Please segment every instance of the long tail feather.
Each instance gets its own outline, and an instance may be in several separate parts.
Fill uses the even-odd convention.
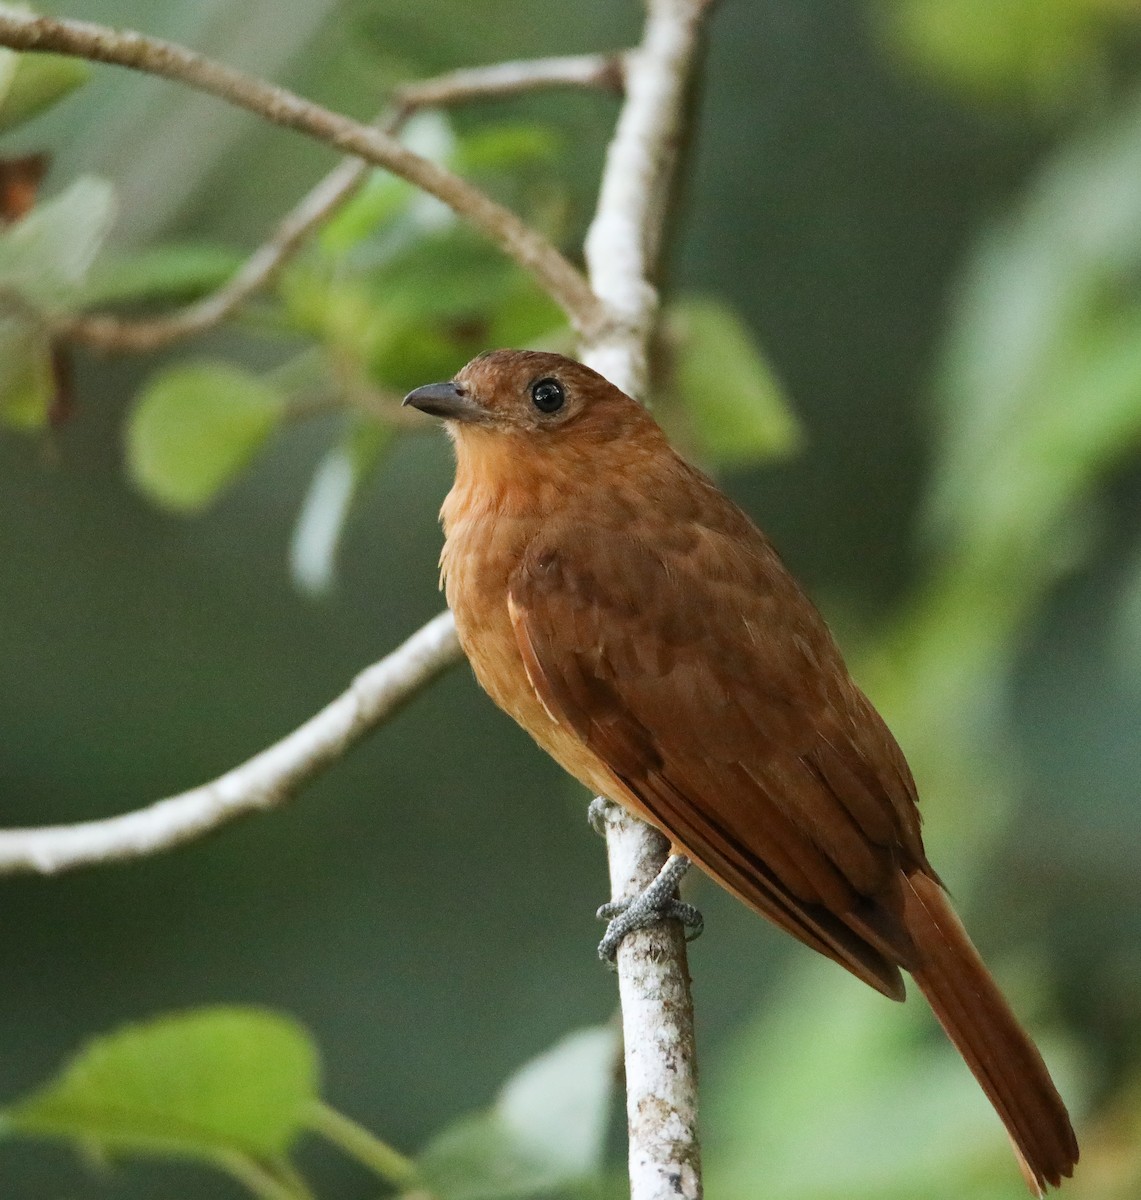
[[[938,882],[918,872],[908,876],[905,888],[905,924],[920,953],[920,965],[911,972],[942,1025],[982,1087],[1006,1127],[1029,1187],[1038,1196],[1071,1175],[1080,1153],[1068,1114],[1037,1048],[1021,1028],[981,960]]]

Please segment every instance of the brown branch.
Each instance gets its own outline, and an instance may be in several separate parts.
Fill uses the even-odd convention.
[[[0,9],[0,44],[21,51],[48,51],[124,66],[180,82],[250,111],[274,123],[295,130],[390,171],[430,193],[476,227],[513,260],[530,272],[565,312],[573,327],[584,336],[595,336],[607,323],[606,309],[595,296],[582,273],[549,242],[512,212],[457,175],[414,153],[384,131],[319,106],[283,88],[246,75],[175,44],[130,31],[118,31],[92,23],[28,15]]]
[[[364,160],[348,157],[322,179],[280,222],[268,240],[258,247],[224,285],[201,299],[156,318],[126,319],[112,313],[87,313],[63,318],[53,323],[51,334],[106,354],[141,353],[155,350],[205,332],[223,322],[256,293],[269,286],[292,256],[300,249],[312,232],[330,218],[358,189],[372,167]]]
[[[82,314],[61,319],[52,332],[105,354],[150,352],[203,333],[220,324],[256,293],[266,288],[311,235],[356,193],[373,166],[354,155],[340,162],[281,220],[271,236],[252,253],[233,276],[210,295],[156,318],[130,319],[107,313]],[[623,76],[622,55],[586,55],[505,63],[451,72],[429,80],[415,82],[400,88],[376,126],[394,137],[411,115],[428,107],[447,107],[534,91],[561,88],[603,89],[621,93]]]

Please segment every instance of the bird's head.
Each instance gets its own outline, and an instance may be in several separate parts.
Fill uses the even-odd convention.
[[[513,434],[537,441],[623,438],[636,429],[657,428],[641,406],[592,369],[558,354],[531,351],[499,350],[478,355],[449,382],[426,385],[409,393],[403,403],[444,420],[458,441],[472,433]]]

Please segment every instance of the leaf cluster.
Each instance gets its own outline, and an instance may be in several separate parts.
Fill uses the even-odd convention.
[[[337,550],[351,507],[398,438],[423,426],[399,409],[403,393],[427,381],[450,377],[470,356],[493,346],[537,346],[570,351],[573,343],[561,312],[532,279],[462,224],[441,204],[384,171],[374,171],[240,320],[246,332],[266,344],[273,365],[256,371],[234,359],[179,358],[154,373],[132,403],[123,442],[131,480],[155,503],[177,514],[199,513],[237,483],[279,431],[294,423],[335,414],[334,435],[300,504],[290,551],[293,578],[306,592],[321,593],[333,584]],[[0,320],[0,421],[26,432],[47,430],[55,412],[59,346],[52,333],[61,320],[112,302],[128,315],[210,294],[236,267],[235,255],[212,245],[165,245],[126,255],[104,251],[115,213],[114,189],[104,181],[84,178],[0,232],[0,294],[10,301]],[[723,302],[708,297],[682,297],[673,305],[659,349],[658,413],[676,439],[711,467],[741,465],[794,449],[798,431],[773,374],[739,317]],[[427,112],[410,121],[405,137],[415,148],[473,179],[557,241],[568,226],[568,196],[558,182],[560,140],[547,126],[507,121],[458,136],[445,117]]]

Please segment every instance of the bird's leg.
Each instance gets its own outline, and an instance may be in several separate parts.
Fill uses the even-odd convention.
[[[599,958],[614,963],[620,942],[631,932],[670,919],[678,919],[686,930],[686,940],[694,940],[703,930],[704,920],[698,908],[678,900],[677,885],[691,864],[685,855],[671,854],[653,881],[641,892],[630,899],[603,904],[597,911],[597,918],[609,921],[607,930],[598,947]]]

